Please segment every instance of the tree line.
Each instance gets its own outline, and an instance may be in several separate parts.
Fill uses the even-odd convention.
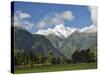
[[[14,49],[14,62],[15,66],[32,66],[30,67],[34,66],[45,65],[60,64],[64,64],[75,63],[73,64],[78,63],[87,63],[96,62],[96,58],[95,60],[96,57],[94,53],[90,51],[90,49],[85,50],[81,50],[77,51],[79,50],[74,51],[74,52],[71,57],[71,59],[68,59],[64,56],[60,56],[58,57],[53,55],[53,53],[51,51],[47,53],[49,54],[47,56],[42,53],[40,53],[37,55],[34,54],[33,51],[28,51],[28,52],[24,50],[18,50]]]
[[[92,53],[90,49],[85,49],[87,50],[78,50],[80,51],[76,50],[72,55],[72,62],[75,63],[87,63],[96,62],[96,56],[93,51]]]

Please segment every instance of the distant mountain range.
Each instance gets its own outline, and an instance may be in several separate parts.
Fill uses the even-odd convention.
[[[64,27],[64,25],[62,24],[60,25],[56,25],[56,27],[52,29],[48,28],[50,29],[44,30],[39,30],[38,32],[34,33],[33,34],[22,28],[16,27],[14,27],[15,37],[14,42],[15,40],[15,45],[14,43],[15,49],[17,49],[22,50],[23,48],[26,52],[27,51],[31,50],[32,51],[36,54],[42,53],[46,55],[48,55],[48,54],[51,50],[55,56],[63,56],[61,55],[65,56],[70,59],[72,54],[75,50],[79,48],[80,50],[89,49],[87,48],[93,49],[97,47],[97,31],[95,27],[94,29],[94,25],[80,29],[75,28],[71,27]]]
[[[62,24],[58,25],[56,25],[55,28],[51,29],[51,28],[46,29],[48,30],[40,30],[37,32],[35,33],[37,34],[48,35],[53,34],[57,36],[62,39],[69,37],[69,36],[75,32],[84,33],[93,33],[97,32],[97,29],[95,25],[92,25],[88,27],[80,28],[70,27],[66,27]]]
[[[14,27],[14,33],[15,31],[14,36],[14,48],[18,50],[25,50],[27,52],[31,51],[32,52],[37,55],[38,54],[42,53],[43,54],[47,56],[49,52],[51,52],[56,56],[60,56],[63,54],[59,52],[51,43],[45,36],[37,34],[34,34],[34,35],[26,30],[18,27]]]
[[[94,25],[91,25],[91,26],[80,29],[75,28],[71,27],[64,27],[64,26],[62,23],[61,25],[57,25],[54,29],[41,30],[37,32],[36,33],[36,34],[40,34],[45,36],[53,45],[53,46],[59,50],[61,52],[67,57],[70,58],[73,52],[78,48],[81,50],[82,50],[86,49],[91,48],[91,49],[96,48],[97,44],[97,31]]]

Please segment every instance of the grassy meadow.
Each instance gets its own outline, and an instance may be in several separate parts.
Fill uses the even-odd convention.
[[[31,67],[27,68],[29,67],[25,68],[15,68],[15,74],[24,73],[30,73],[43,72],[49,72],[53,71],[51,72],[56,71],[63,71],[74,70],[78,70],[91,69],[96,69],[97,68],[97,64],[95,63],[82,63],[78,64],[64,64],[60,65],[62,64],[54,65],[49,65],[41,66]]]

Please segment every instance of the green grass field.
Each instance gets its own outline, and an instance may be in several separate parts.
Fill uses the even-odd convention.
[[[96,63],[92,63],[88,64],[86,63],[83,63],[79,64],[68,64],[64,65],[66,64],[62,65],[55,65],[41,66],[28,68],[17,68],[15,69],[15,73],[19,74],[20,73],[30,73],[43,72],[47,72],[60,71],[74,70],[78,70],[91,69],[96,69],[97,68],[97,64]]]

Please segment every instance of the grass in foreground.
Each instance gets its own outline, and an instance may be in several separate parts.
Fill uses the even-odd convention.
[[[67,64],[59,65],[55,65],[41,66],[28,68],[17,68],[15,69],[15,73],[19,74],[20,73],[30,73],[43,72],[47,72],[60,71],[74,70],[78,70],[89,69],[96,69],[97,68],[97,64],[96,63],[92,63],[88,64],[86,63],[83,63],[79,64]]]

